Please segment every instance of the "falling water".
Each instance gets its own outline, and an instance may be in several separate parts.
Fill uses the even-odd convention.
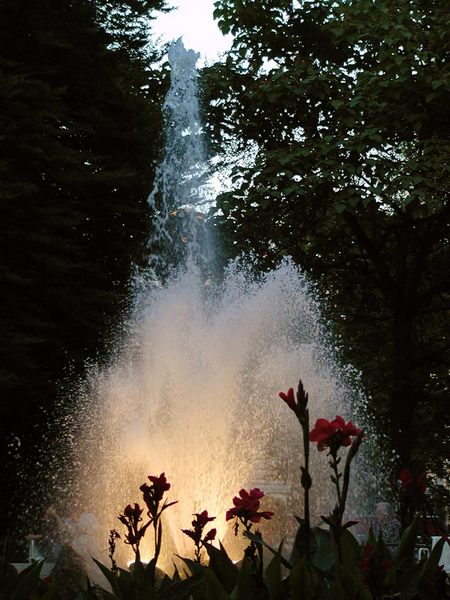
[[[168,497],[180,502],[166,511],[165,567],[172,552],[191,554],[190,541],[179,530],[190,526],[192,513],[205,509],[216,518],[217,534],[233,554],[235,540],[225,521],[225,513],[233,497],[242,487],[258,486],[267,493],[262,505],[277,512],[273,523],[262,524],[262,532],[277,543],[293,529],[293,514],[301,514],[300,483],[301,443],[298,424],[287,406],[278,397],[278,391],[296,386],[300,376],[310,397],[311,421],[319,417],[333,418],[338,412],[350,418],[350,400],[358,395],[347,386],[348,376],[338,365],[310,285],[296,266],[286,259],[275,271],[255,277],[250,259],[232,262],[217,285],[205,276],[205,265],[211,265],[212,245],[208,242],[201,207],[208,200],[204,178],[204,154],[196,91],[195,54],[178,43],[171,48],[172,84],[165,103],[167,146],[149,201],[153,214],[154,231],[149,246],[152,252],[149,268],[150,277],[139,288],[134,315],[128,325],[125,339],[115,352],[108,369],[94,370],[80,401],[79,423],[82,434],[75,447],[81,510],[95,514],[102,526],[99,534],[106,543],[109,529],[119,525],[115,517],[127,503],[141,501],[139,487],[149,475],[164,472],[172,485]],[[314,517],[330,508],[325,455],[312,452]]]

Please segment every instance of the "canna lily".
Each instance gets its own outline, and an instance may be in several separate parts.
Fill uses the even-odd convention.
[[[245,522],[249,521],[252,523],[259,523],[262,518],[269,520],[273,515],[274,513],[270,511],[266,511],[258,512],[260,507],[260,499],[264,497],[264,493],[256,487],[248,492],[244,489],[240,489],[239,496],[233,498],[234,507],[228,510],[226,514],[226,521],[230,520],[235,517],[240,519]]]
[[[359,437],[363,435],[363,431],[355,426],[350,420],[347,424],[341,416],[337,416],[332,422],[322,418],[317,420],[315,426],[309,435],[310,441],[318,443],[318,450],[321,451],[328,447],[336,450],[342,446],[349,446],[351,443],[351,437],[355,436]]]
[[[212,529],[204,535],[204,529],[207,524],[215,519],[217,517],[210,517],[206,509],[200,513],[195,513],[193,516],[195,517],[192,523],[193,530],[182,529],[182,532],[194,541],[195,547],[195,554],[197,562],[201,562],[201,549],[214,540],[216,536],[217,530],[214,528]]]

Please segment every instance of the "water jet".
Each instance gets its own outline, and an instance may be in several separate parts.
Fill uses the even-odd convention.
[[[217,518],[218,538],[225,541],[233,559],[240,557],[235,540],[225,522],[225,513],[239,488],[257,486],[266,492],[268,503],[279,515],[264,533],[276,543],[295,529],[294,515],[301,512],[299,469],[302,453],[298,425],[283,402],[278,400],[278,392],[296,384],[300,375],[310,396],[311,419],[339,414],[350,417],[351,405],[362,400],[360,393],[349,385],[348,372],[340,366],[323,321],[313,288],[299,268],[287,259],[271,272],[256,275],[251,257],[242,257],[227,266],[220,281],[213,283],[214,249],[204,212],[212,200],[208,195],[195,66],[196,54],[185,50],[180,41],[171,47],[172,83],[165,104],[166,148],[149,201],[152,214],[153,232],[149,241],[150,258],[147,271],[135,281],[135,304],[123,339],[117,345],[107,369],[94,369],[86,385],[90,392],[80,400],[77,419],[80,436],[72,443],[77,475],[70,493],[78,494],[80,511],[97,515],[106,545],[109,529],[119,526],[116,517],[128,502],[140,502],[139,487],[149,475],[165,472],[172,485],[169,497],[180,502],[167,513],[166,522],[171,535],[166,537],[162,568],[168,568],[173,553],[188,555],[191,549],[180,528],[188,527],[193,513],[206,509]],[[326,459],[313,451],[312,466],[317,482],[312,509],[316,517],[329,509],[329,488]],[[184,217],[174,227],[174,220],[180,214]],[[124,564],[132,556],[122,556]]]

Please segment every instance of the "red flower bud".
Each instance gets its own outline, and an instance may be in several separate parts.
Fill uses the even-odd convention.
[[[296,412],[297,406],[297,402],[296,404],[294,389],[290,388],[287,393],[281,392],[279,392],[279,397],[288,405],[290,409]]]

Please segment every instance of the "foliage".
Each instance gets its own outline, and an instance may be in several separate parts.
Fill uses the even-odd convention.
[[[444,399],[448,389],[449,345],[444,332],[449,322],[449,300],[448,273],[450,120],[447,110],[449,95],[447,3],[442,0],[373,0],[292,2],[285,0],[217,0],[215,15],[223,32],[234,33],[234,45],[225,64],[214,66],[204,73],[209,106],[209,129],[217,151],[231,139],[244,148],[256,148],[255,161],[237,161],[231,173],[231,189],[219,197],[216,215],[231,254],[251,250],[259,256],[264,269],[288,253],[312,275],[318,283],[337,334],[343,337],[342,354],[362,372],[367,389],[378,402],[370,406],[382,428],[390,422],[390,437],[402,464],[429,465],[439,476],[446,477],[441,457],[448,454],[448,404]]]
[[[35,428],[36,422],[47,421],[54,408],[57,385],[70,371],[72,381],[84,371],[86,361],[104,352],[108,338],[125,310],[133,264],[142,264],[149,228],[149,217],[146,196],[151,188],[152,166],[160,151],[161,110],[166,75],[153,66],[162,54],[149,43],[149,18],[164,2],[80,0],[4,0],[0,8],[1,31],[0,79],[1,125],[0,192],[3,220],[1,242],[2,306],[0,355],[1,359],[0,386],[3,401],[0,420],[2,469],[5,463],[6,443],[15,439],[19,466],[31,462],[33,442],[43,433]],[[14,471],[1,478],[19,487]],[[3,514],[9,494],[4,490]]]
[[[139,560],[135,562],[132,571],[126,571],[120,568],[115,575],[107,568],[97,561],[95,561],[106,578],[112,589],[112,594],[99,589],[95,587],[90,587],[85,595],[86,599],[102,597],[120,600],[129,600],[132,598],[147,598],[150,600],[162,600],[166,599],[175,600],[180,600],[188,597],[200,578],[198,574],[186,579],[182,580],[176,577],[172,580],[164,574],[158,582],[153,581],[149,572]]]
[[[13,572],[8,572],[6,568],[5,558],[0,563],[1,570],[0,583],[0,596],[1,600],[27,600],[33,592],[43,588],[40,579],[40,573],[43,565],[43,561],[36,562],[31,564],[18,575]]]

